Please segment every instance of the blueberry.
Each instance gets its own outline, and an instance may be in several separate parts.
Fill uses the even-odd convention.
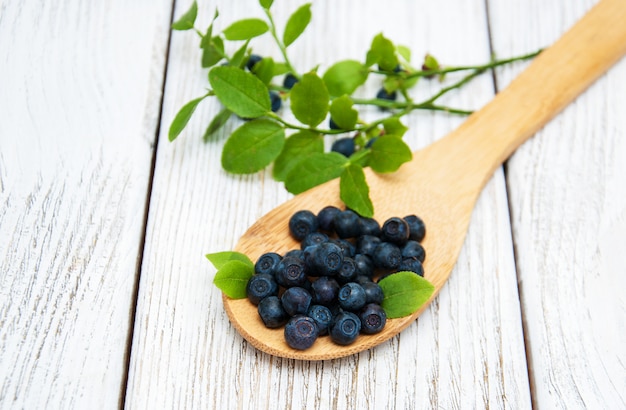
[[[252,70],[254,66],[255,65],[262,60],[262,57],[258,55],[254,54],[251,54],[249,57],[247,62],[246,63],[246,68],[248,68],[248,70]]]
[[[368,334],[374,334],[380,332],[384,327],[386,323],[386,314],[379,304],[370,303],[365,306],[359,313],[359,318],[361,322],[361,332]]]
[[[366,297],[366,303],[381,304],[384,298],[384,294],[381,287],[376,283],[370,280],[368,281],[364,281],[361,285],[365,291]]]
[[[329,117],[329,128],[332,130],[337,130],[341,129],[335,122],[332,117]]]
[[[425,224],[422,219],[415,215],[409,215],[402,218],[407,222],[409,226],[409,238],[416,241],[421,242],[425,236],[426,232]]]
[[[373,256],[373,260],[375,267],[387,269],[396,269],[400,264],[402,260],[401,251],[399,247],[392,243],[388,242],[381,242],[376,248]]]
[[[292,235],[296,240],[301,241],[309,234],[318,230],[318,223],[317,218],[311,211],[305,210],[300,210],[292,215],[289,221],[289,228]]]
[[[305,260],[312,275],[322,276],[327,275],[332,276],[336,275],[341,266],[344,258],[342,248],[338,245],[332,242],[325,242],[318,245],[310,247],[305,250]],[[306,253],[311,247],[311,252],[307,254]]]
[[[318,336],[319,332],[316,322],[310,317],[302,315],[298,315],[291,318],[285,326],[284,333],[285,340],[290,347],[300,350],[305,350],[312,346]]]
[[[306,314],[312,302],[312,296],[306,289],[299,287],[293,287],[285,290],[281,297],[282,305],[286,313],[290,316],[294,316],[300,314]]]
[[[334,227],[333,222],[335,216],[342,211],[334,206],[326,206],[318,213],[317,217],[318,221],[319,229],[328,232],[334,231]]]
[[[298,81],[297,77],[296,77],[291,73],[289,73],[285,75],[283,82],[283,87],[284,87],[288,89],[294,88],[293,87]]]
[[[354,313],[342,311],[337,315],[331,328],[329,333],[332,341],[341,345],[348,345],[354,342],[358,336],[361,328],[361,321]]]
[[[282,100],[280,96],[277,92],[273,91],[270,91],[269,94],[270,95],[271,107],[272,112],[276,112],[279,111],[282,106]]]
[[[376,248],[382,241],[379,237],[370,235],[363,235],[358,237],[356,247],[357,253],[369,256],[373,256]]]
[[[319,331],[319,335],[326,335],[328,332],[328,330],[333,321],[333,316],[332,312],[328,307],[321,305],[313,305],[308,309],[307,315],[313,319],[317,325]]]
[[[338,301],[341,308],[345,310],[355,312],[361,309],[365,305],[366,301],[366,296],[365,291],[362,286],[355,282],[347,283],[340,288],[338,295]]]
[[[414,240],[409,240],[401,249],[403,258],[417,258],[420,262],[424,262],[425,258],[425,251],[422,245],[418,242]]]
[[[253,275],[248,281],[246,288],[246,294],[251,303],[258,305],[261,300],[269,296],[274,296],[278,295],[279,287],[273,275],[265,273]]]
[[[424,276],[424,272],[422,263],[416,258],[404,258],[398,268],[398,271],[408,271],[413,272],[423,277]]]
[[[278,264],[282,258],[279,254],[273,252],[269,252],[260,256],[255,264],[254,269],[256,274],[261,274],[265,273],[273,275],[275,274],[275,270]]]
[[[409,237],[409,225],[404,219],[397,217],[391,217],[385,221],[381,229],[381,238],[383,241],[390,242],[394,243],[398,245],[402,245],[408,241]]]
[[[313,282],[311,286],[311,290],[313,297],[314,303],[323,305],[328,306],[335,303],[336,301],[340,286],[334,278],[326,276],[323,276]]]
[[[355,151],[355,143],[353,138],[348,137],[338,139],[332,144],[331,149],[332,152],[336,152],[346,157],[350,157]]]
[[[364,235],[379,236],[381,232],[381,228],[379,222],[372,218],[361,217],[359,221],[360,235]]]
[[[357,272],[357,276],[365,276],[371,279],[374,275],[375,268],[372,260],[369,256],[362,254],[357,254],[354,258]]]
[[[397,96],[396,90],[390,93],[389,93],[383,88],[382,88],[376,93],[376,98],[381,99],[392,101],[396,100]]]
[[[353,257],[356,253],[356,246],[346,239],[333,239],[332,242],[338,245],[341,249],[344,256],[345,257]]]
[[[341,238],[350,238],[359,236],[360,231],[359,222],[360,216],[355,212],[351,210],[344,210],[336,215],[333,221],[335,231],[337,235]]]
[[[291,257],[299,258],[300,259],[304,259],[304,251],[301,249],[292,249],[284,254],[284,257],[290,256]]]
[[[363,285],[369,283],[373,283],[373,278],[365,275],[357,275],[355,278],[354,282],[359,284],[363,286]],[[367,291],[364,285],[364,290],[366,291],[366,301],[367,299]]]
[[[319,232],[313,232],[309,234],[302,240],[301,244],[301,248],[304,249],[310,246],[319,244],[323,242],[327,242],[329,239],[327,235],[323,233]]]
[[[338,272],[336,278],[339,283],[347,283],[353,281],[357,274],[356,269],[356,263],[353,258],[348,257],[344,257],[341,267]]]
[[[260,316],[266,327],[271,328],[278,328],[284,325],[287,321],[289,317],[283,307],[280,299],[276,296],[269,296],[260,301],[257,309]]]
[[[290,256],[282,258],[277,267],[275,275],[277,283],[282,286],[286,287],[303,286],[308,281],[307,274],[307,267],[304,261],[299,258]]]

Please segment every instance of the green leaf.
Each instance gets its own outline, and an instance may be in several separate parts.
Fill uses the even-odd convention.
[[[273,0],[259,0],[260,5],[264,8],[267,9],[269,9],[273,3]]]
[[[434,292],[435,288],[429,281],[412,272],[399,272],[388,276],[380,281],[379,284],[383,291],[384,297],[383,301],[381,305],[385,312],[388,318],[398,318],[410,315],[420,309],[424,303],[428,301]]]
[[[286,189],[291,193],[298,194],[316,186],[340,176],[349,160],[346,157],[338,153],[332,152],[327,153],[313,153],[305,157],[294,166],[288,174],[284,184]]]
[[[221,128],[223,127],[233,113],[229,109],[223,108],[212,120],[205,132],[203,139],[205,142],[208,141],[211,136]]]
[[[324,73],[323,78],[330,94],[334,96],[340,96],[345,94],[350,95],[368,79],[369,72],[366,66],[359,62],[354,60],[344,60],[334,64]]]
[[[222,167],[227,171],[239,174],[245,174],[257,172],[269,165],[280,153],[285,143],[285,139],[284,128],[279,124],[273,121],[266,119],[259,119],[245,123],[235,131],[233,133],[224,145],[221,159]]]
[[[356,125],[358,118],[358,111],[352,108],[353,106],[353,101],[348,95],[344,95],[333,100],[330,107],[330,114],[335,124],[344,130],[352,130]]]
[[[274,74],[272,75],[276,76],[288,73],[289,72],[289,68],[286,63],[280,62],[275,62],[274,67]]]
[[[259,62],[254,65],[252,72],[262,81],[266,84],[270,83],[274,75],[274,65],[275,67],[274,60],[270,57],[264,57]]]
[[[355,163],[350,163],[344,170],[340,177],[340,197],[346,206],[364,217],[373,217],[374,212],[374,208],[369,195],[369,188],[366,181],[363,169],[361,166]]]
[[[324,143],[322,135],[314,132],[304,130],[290,136],[286,139],[284,147],[279,156],[275,159],[273,167],[273,178],[278,181],[284,181],[291,170],[303,156],[313,153],[323,153],[324,147]]]
[[[172,29],[177,30],[182,30],[180,31],[188,30],[194,28],[195,21],[197,16],[197,12],[198,10],[196,1],[194,1],[191,6],[189,10],[185,13],[176,21],[172,25]]]
[[[240,40],[248,40],[263,34],[269,30],[269,28],[266,22],[257,18],[250,18],[237,21],[231,24],[231,25],[222,31],[227,40],[235,41]]]
[[[220,269],[227,263],[234,260],[242,262],[252,267],[254,266],[253,262],[248,258],[248,256],[242,253],[234,251],[225,251],[208,254],[207,253],[206,258],[213,264],[216,269]]]
[[[291,91],[291,109],[295,117],[302,123],[314,127],[320,123],[326,118],[329,107],[329,93],[323,81],[314,71],[303,75],[301,80],[295,84]]]
[[[392,136],[383,136],[378,138],[377,138],[370,148],[371,150],[369,161],[369,165],[375,172],[385,173],[394,172],[404,163],[412,159],[412,153],[410,149],[402,139]]]
[[[293,43],[304,31],[310,22],[312,16],[310,8],[312,4],[308,3],[298,8],[290,17],[287,22],[285,28],[283,35],[283,42],[285,47],[286,47]]]
[[[201,63],[203,68],[209,68],[215,65],[225,57],[224,53],[224,49],[223,42],[221,38],[216,36],[209,42],[202,47],[203,52],[202,57],[202,61]]]
[[[393,71],[398,64],[398,58],[397,58],[395,45],[388,39],[384,37],[381,33],[374,37],[369,51],[367,57],[367,65],[370,66],[376,63],[379,65],[382,70],[389,71]]]
[[[411,50],[407,47],[402,45],[398,45],[397,48],[398,53],[406,62],[410,62],[411,60]]]
[[[386,135],[392,135],[397,137],[401,137],[405,134],[408,129],[400,120],[399,118],[393,117],[389,117],[382,122]]]
[[[240,69],[244,67],[245,62],[246,53],[248,49],[249,40],[248,40],[234,53],[229,62],[231,66],[240,68]]]
[[[176,115],[170,126],[168,134],[169,141],[174,141],[177,137],[180,134],[187,124],[198,105],[207,95],[197,98],[189,102],[182,107]]]
[[[246,297],[246,288],[248,281],[254,272],[254,267],[238,260],[233,260],[223,265],[216,273],[213,282],[221,291],[229,297],[235,299],[242,299]]]
[[[268,89],[264,83],[252,74],[235,67],[221,66],[212,68],[209,72],[209,80],[215,94],[224,106],[242,118],[256,118],[265,114],[271,110],[271,107]]]
[[[213,38],[213,25],[219,14],[218,10],[216,8],[214,15],[214,16],[204,36],[202,36],[200,46],[202,48],[206,47],[212,40]]]

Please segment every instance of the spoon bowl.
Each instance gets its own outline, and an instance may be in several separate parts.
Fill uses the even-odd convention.
[[[237,331],[257,349],[276,356],[306,360],[323,360],[347,356],[376,346],[395,336],[413,322],[429,305],[447,281],[461,250],[477,198],[494,171],[525,141],[533,135],[626,53],[626,3],[622,0],[602,0],[552,46],[541,53],[520,76],[483,108],[473,114],[456,130],[424,149],[414,152],[412,159],[393,174],[378,174],[366,169],[366,176],[375,210],[374,218],[381,221],[393,216],[419,215],[426,224],[427,233],[422,243],[427,255],[424,265],[425,278],[435,286],[435,292],[420,309],[409,316],[388,320],[383,332],[373,335],[360,335],[353,344],[346,346],[335,345],[328,337],[319,338],[308,350],[297,350],[288,346],[284,339],[283,329],[267,329],[258,315],[256,307],[246,299],[232,299],[224,295],[223,300],[226,312]],[[316,213],[329,204],[341,207],[338,180],[333,180],[296,196],[268,213],[251,226],[234,248],[254,261],[265,252],[285,253],[300,246],[289,234],[288,219],[298,210],[307,209]]]

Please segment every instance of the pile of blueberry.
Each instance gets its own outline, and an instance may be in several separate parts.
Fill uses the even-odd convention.
[[[249,300],[258,307],[258,313],[267,328],[279,328],[283,326],[287,344],[293,348],[303,350],[309,348],[319,336],[328,335],[333,342],[342,345],[352,344],[359,334],[375,334],[383,329],[387,320],[385,312],[380,306],[384,296],[378,281],[384,277],[399,271],[411,271],[423,277],[424,249],[420,243],[425,235],[425,225],[419,217],[412,215],[403,218],[393,217],[385,221],[382,226],[374,219],[361,217],[352,210],[342,210],[333,206],[327,206],[316,215],[309,210],[301,210],[292,215],[289,221],[290,234],[301,243],[301,247],[280,255],[271,251],[261,255],[255,264],[255,273],[247,283],[247,295]]]

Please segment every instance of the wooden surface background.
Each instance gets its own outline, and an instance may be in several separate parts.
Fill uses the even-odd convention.
[[[191,1],[0,1],[0,409],[108,408],[151,409],[311,408],[432,409],[471,408],[626,409],[626,251],[626,61],[622,61],[511,157],[492,179],[479,199],[460,258],[449,282],[429,309],[401,335],[370,351],[333,361],[302,362],[267,356],[246,343],[229,325],[206,253],[231,249],[245,229],[263,214],[290,197],[267,171],[251,176],[230,176],[220,168],[221,147],[235,120],[213,141],[203,144],[201,136],[220,106],[213,99],[203,102],[179,140],[169,144],[166,129],[182,104],[203,94],[209,82],[199,63],[198,37],[192,32],[171,32],[169,25],[190,7]],[[410,47],[416,60],[429,51],[446,65],[477,64],[488,61],[491,53],[504,58],[548,46],[596,2],[591,0],[397,0],[386,2],[370,0],[314,1],[313,20],[305,34],[291,47],[290,58],[301,71],[347,58],[363,59],[372,37],[379,33]],[[496,70],[446,98],[448,105],[474,109],[486,103],[525,67],[523,63]],[[415,150],[443,136],[462,122],[464,118],[422,111],[406,118],[408,142]],[[199,3],[198,27],[206,27],[218,7],[217,31],[239,18],[263,15],[256,0],[221,0]],[[302,1],[275,0],[273,10],[279,27]],[[251,43],[256,53],[279,57],[268,38]],[[371,96],[379,86],[370,82],[361,93]]]

